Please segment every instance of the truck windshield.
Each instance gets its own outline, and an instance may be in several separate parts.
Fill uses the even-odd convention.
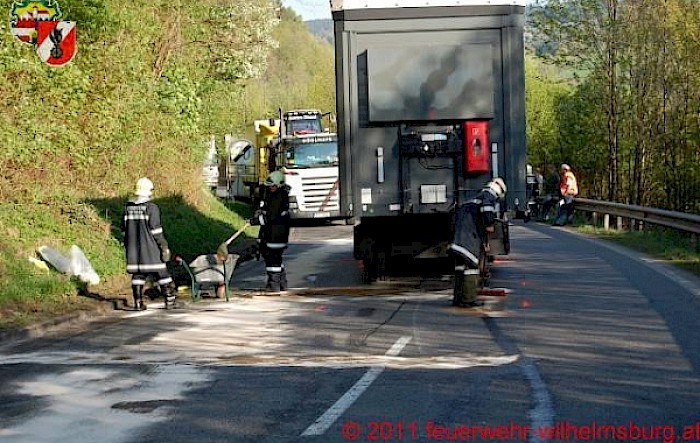
[[[334,166],[338,166],[338,146],[336,141],[330,142],[318,142],[292,146],[287,149],[285,155],[285,166],[288,168],[313,168]]]
[[[290,134],[301,134],[322,133],[323,129],[320,120],[316,118],[304,118],[302,119],[297,119],[289,120],[287,124],[287,129]]]

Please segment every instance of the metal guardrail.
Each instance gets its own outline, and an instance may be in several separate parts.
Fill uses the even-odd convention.
[[[668,227],[696,234],[700,234],[700,215],[670,211],[654,208],[603,201],[580,198],[574,199],[574,206],[575,210],[590,212],[641,221],[646,224],[646,223]],[[605,229],[608,229],[608,221],[606,217],[605,224]]]

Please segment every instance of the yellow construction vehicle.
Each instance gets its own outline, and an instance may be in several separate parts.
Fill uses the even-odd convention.
[[[270,172],[275,169],[274,163],[276,159],[275,150],[278,143],[281,125],[279,119],[269,119],[267,120],[255,120],[253,125],[254,131],[254,143],[246,139],[241,139],[227,143],[226,149],[227,153],[226,170],[228,197],[236,199],[242,198],[249,199],[254,199],[259,187]]]

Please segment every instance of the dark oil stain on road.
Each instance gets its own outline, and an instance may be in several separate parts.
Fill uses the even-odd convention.
[[[125,410],[134,413],[146,414],[152,412],[161,407],[176,406],[183,402],[179,400],[149,400],[147,401],[123,402],[116,403],[112,405],[112,409]]]

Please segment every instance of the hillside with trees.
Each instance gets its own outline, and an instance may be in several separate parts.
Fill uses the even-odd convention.
[[[334,39],[333,31],[334,32],[332,19],[318,19],[316,20],[309,20],[305,22],[307,26],[312,34],[333,45]]]
[[[66,68],[49,68],[40,61],[32,45],[21,43],[10,34],[8,20],[0,21],[0,251],[0,325],[27,321],[48,310],[52,315],[75,308],[75,285],[66,277],[33,267],[28,260],[42,244],[65,252],[74,243],[84,251],[103,281],[94,291],[121,291],[124,283],[125,266],[119,226],[122,207],[140,176],[148,176],[156,183],[155,199],[161,205],[166,233],[174,253],[189,257],[211,252],[241,224],[247,208],[223,203],[202,187],[200,175],[205,141],[213,134],[221,147],[226,133],[243,135],[254,118],[276,115],[278,108],[307,107],[334,110],[332,47],[310,34],[299,17],[276,0],[199,1],[189,2],[94,0],[59,0],[64,19],[77,22],[78,55]],[[0,9],[10,11],[11,0],[2,0]]]

